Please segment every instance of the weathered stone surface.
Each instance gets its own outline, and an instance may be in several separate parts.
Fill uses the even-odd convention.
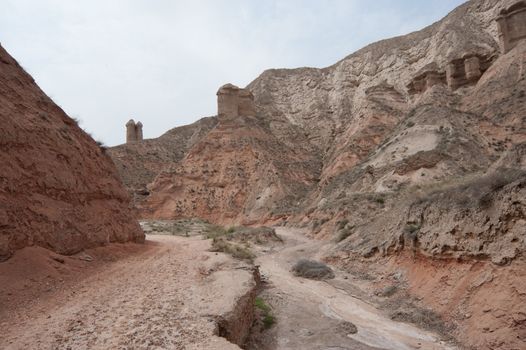
[[[515,47],[519,41],[526,39],[526,1],[520,1],[507,8],[502,10],[497,20],[499,31],[500,44],[502,53],[506,53]]]
[[[86,248],[113,242],[140,241],[145,238],[137,222],[133,210],[129,205],[129,198],[119,179],[112,161],[104,152],[85,132],[40,90],[34,81],[4,49],[0,47],[0,159],[1,165],[0,170],[0,261],[7,258],[16,250],[33,244],[64,254],[74,253]]]
[[[433,62],[420,70],[407,86],[408,92],[411,95],[420,94],[426,91],[436,85],[446,85],[446,76],[444,72],[445,71],[441,71],[437,64]]]
[[[143,125],[140,121],[136,123],[133,119],[130,119],[126,124],[126,143],[130,143],[140,141],[144,140],[143,139]]]
[[[143,139],[143,125],[140,121],[136,123],[136,129],[137,141],[142,141]]]
[[[256,116],[256,108],[254,102],[254,96],[248,89],[241,89],[234,85],[230,84],[226,84],[219,89],[217,93],[218,105],[218,116],[220,119],[235,118],[239,116]]]
[[[213,221],[225,223],[277,220],[281,219],[310,221],[343,212],[356,196],[376,197],[376,193],[389,194],[416,186],[428,186],[485,170],[505,151],[526,140],[524,129],[524,110],[520,91],[524,88],[523,47],[519,44],[517,50],[499,57],[498,34],[495,20],[506,3],[495,0],[477,0],[462,5],[442,20],[419,32],[370,45],[327,68],[272,69],[265,72],[248,86],[257,107],[257,115],[252,118],[242,116],[248,108],[243,107],[243,90],[229,83],[218,91],[218,118],[211,118],[216,122],[189,139],[181,138],[180,154],[172,159],[155,160],[156,154],[164,154],[164,148],[159,145],[169,139],[152,140],[145,149],[127,146],[126,157],[117,156],[116,162],[127,183],[133,183],[147,172],[149,181],[141,180],[144,196],[139,206],[144,215],[161,218],[202,216]],[[133,152],[140,152],[144,166],[131,160]],[[362,216],[366,219],[372,212],[366,205]],[[127,165],[136,170],[136,180]],[[171,134],[174,143],[178,136]]]
[[[453,60],[448,64],[446,72],[448,85],[450,89],[455,90],[468,84],[473,84],[477,82],[485,71],[491,66],[493,58],[491,57],[486,57],[475,54],[466,54],[461,58]]]

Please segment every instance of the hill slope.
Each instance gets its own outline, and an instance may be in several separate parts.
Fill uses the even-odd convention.
[[[127,194],[110,159],[96,142],[78,127],[75,121],[70,118],[40,90],[34,81],[4,49],[0,47],[0,161],[2,165],[0,169],[0,261],[9,258],[15,250],[31,245],[37,245],[64,254],[73,254],[85,248],[113,242],[144,241],[144,235],[137,222]]]

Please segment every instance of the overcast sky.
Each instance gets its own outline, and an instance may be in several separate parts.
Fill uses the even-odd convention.
[[[290,68],[303,66],[326,67],[371,42],[417,30],[438,20],[464,1],[458,0],[174,0],[1,0],[0,23],[0,42],[35,79],[42,89],[71,116],[81,120],[81,127],[108,145],[123,144],[125,137],[125,122],[131,118],[143,121],[145,138],[156,137],[173,127],[187,124],[216,112],[216,91],[223,84],[229,82],[244,87],[267,68]]]

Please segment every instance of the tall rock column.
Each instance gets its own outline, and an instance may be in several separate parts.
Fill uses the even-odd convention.
[[[126,143],[134,142],[137,141],[137,132],[135,123],[133,119],[130,119],[126,124]]]
[[[136,140],[138,141],[142,141],[143,139],[143,125],[139,120],[136,125]]]

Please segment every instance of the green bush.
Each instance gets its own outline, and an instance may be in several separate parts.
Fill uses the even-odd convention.
[[[274,325],[276,321],[275,317],[271,314],[271,307],[265,303],[265,302],[262,298],[258,297],[255,300],[254,305],[260,310],[262,314],[262,318],[261,320],[263,324],[265,329],[271,328],[273,324]]]

